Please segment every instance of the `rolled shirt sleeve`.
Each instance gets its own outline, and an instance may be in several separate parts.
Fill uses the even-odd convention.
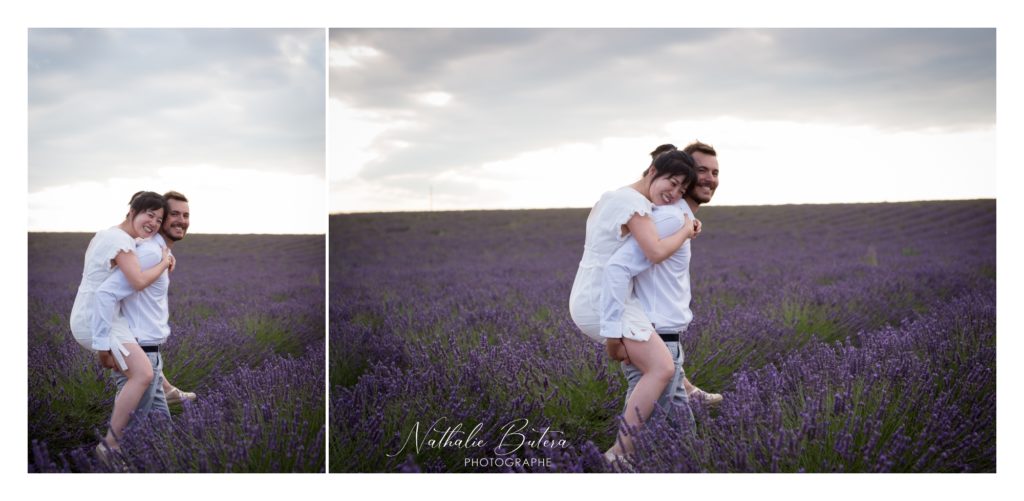
[[[652,262],[647,259],[635,238],[629,238],[610,258],[603,271],[601,293],[601,323],[600,336],[607,338],[622,338],[623,334],[622,318],[627,297],[632,292],[631,279],[653,266]],[[657,206],[653,216],[660,238],[664,238],[673,234],[681,229],[683,224],[683,212],[676,206]]]
[[[92,349],[99,351],[106,351],[110,349],[110,343],[109,336],[115,313],[118,309],[118,302],[135,292],[135,291],[119,268],[113,272],[101,285],[94,294],[93,302],[92,329],[93,334]]]

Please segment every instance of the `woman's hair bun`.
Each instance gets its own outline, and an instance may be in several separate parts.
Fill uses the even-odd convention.
[[[663,144],[659,146],[654,150],[650,154],[653,160],[655,158],[661,154],[670,151],[675,151],[678,149],[672,144]]]

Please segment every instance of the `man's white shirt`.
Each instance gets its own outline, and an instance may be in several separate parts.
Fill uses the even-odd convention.
[[[690,307],[691,296],[689,275],[690,245],[689,239],[671,256],[656,266],[648,260],[634,238],[629,238],[611,257],[604,270],[602,281],[601,302],[602,308],[601,335],[605,337],[622,337],[623,324],[622,319],[627,302],[638,301],[640,306],[659,333],[676,333],[685,331],[693,317]],[[655,207],[652,216],[661,239],[682,229],[684,213],[693,221],[694,216],[687,204],[681,200],[678,204]]]
[[[95,303],[92,323],[93,331],[93,350],[104,351],[110,349],[109,335],[114,316],[120,300],[122,314],[125,318],[132,334],[140,345],[161,345],[170,333],[168,299],[169,277],[166,269],[155,282],[141,291],[135,291],[120,268],[110,275],[96,291],[94,299]],[[136,253],[143,271],[159,264],[162,259],[162,250],[166,245],[165,241],[159,233],[150,238],[137,243]]]

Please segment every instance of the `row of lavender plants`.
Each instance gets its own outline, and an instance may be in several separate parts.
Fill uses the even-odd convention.
[[[29,234],[29,419],[28,450],[29,472],[77,471],[188,472],[323,472],[325,463],[324,340],[324,236],[190,235],[175,247],[178,266],[172,274],[169,297],[171,337],[162,348],[165,375],[178,387],[197,392],[197,401],[173,407],[170,421],[152,416],[136,416],[122,440],[122,454],[112,462],[100,462],[91,450],[106,429],[116,389],[110,376],[96,364],[92,354],[75,343],[68,328],[68,318],[80,278],[83,256],[91,234]]]
[[[990,471],[995,470],[995,201],[769,207],[706,207],[699,212],[706,232],[693,243],[694,320],[683,343],[688,374],[697,385],[725,394],[724,404],[711,410],[694,404],[696,429],[680,428],[678,419],[656,419],[637,433],[640,449],[628,465],[607,465],[600,456],[615,436],[625,385],[618,368],[576,330],[568,316],[567,300],[582,248],[585,210],[346,215],[331,218],[330,369],[330,471],[753,471]]]

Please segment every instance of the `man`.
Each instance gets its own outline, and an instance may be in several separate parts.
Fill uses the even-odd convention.
[[[697,398],[706,403],[718,403],[723,399],[719,394],[707,393],[691,384],[686,378],[682,368],[683,354],[679,341],[692,319],[692,313],[689,307],[691,297],[689,276],[690,244],[689,240],[672,256],[655,266],[647,259],[634,239],[630,239],[612,256],[605,268],[602,282],[603,330],[618,330],[625,311],[641,308],[652,323],[672,355],[676,366],[676,373],[659,401],[663,407],[670,402],[685,409],[692,424],[692,415],[687,404],[690,398]],[[664,237],[673,234],[682,227],[685,213],[693,221],[699,206],[710,201],[718,185],[719,168],[716,151],[709,145],[696,141],[682,150],[692,156],[696,166],[696,178],[681,201],[677,205],[656,206],[652,215],[660,235]],[[628,381],[627,399],[643,373],[626,360],[622,367]]]
[[[146,389],[135,411],[139,413],[155,411],[169,417],[168,394],[180,400],[196,398],[193,393],[182,392],[167,383],[162,373],[163,363],[159,348],[170,333],[167,294],[170,281],[166,270],[157,281],[141,291],[134,290],[121,270],[117,270],[97,289],[95,299],[97,306],[93,321],[94,329],[94,344],[96,338],[102,339],[109,331],[118,302],[121,302],[121,310],[133,335],[149,359],[153,372],[152,380]],[[158,263],[162,257],[163,247],[172,250],[174,244],[184,238],[188,230],[190,213],[187,198],[180,193],[173,191],[163,194],[168,202],[168,210],[158,234],[137,244],[136,251],[141,267],[146,269]],[[118,368],[110,351],[99,351],[100,365],[114,369]],[[118,391],[122,390],[129,377],[117,370],[116,377]]]

